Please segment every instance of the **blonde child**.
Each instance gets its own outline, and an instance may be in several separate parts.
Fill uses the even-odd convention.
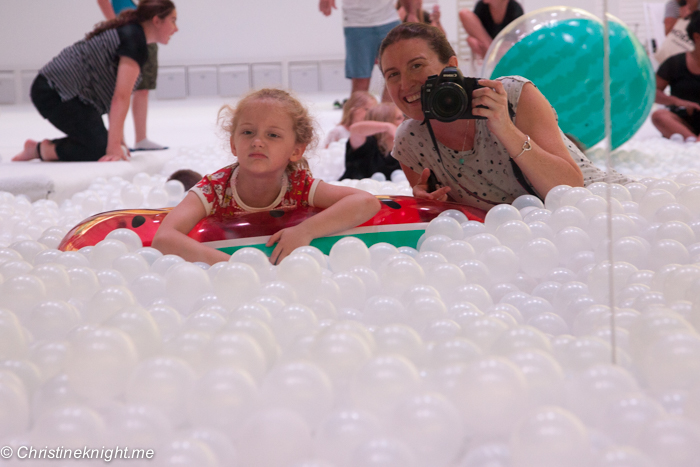
[[[312,239],[332,234],[361,224],[378,212],[380,205],[374,196],[356,189],[331,185],[313,179],[303,154],[316,140],[313,120],[305,107],[285,91],[274,89],[261,89],[243,98],[235,108],[223,107],[219,116],[230,139],[231,150],[237,162],[203,178],[170,213],[163,221],[153,240],[153,246],[165,254],[176,254],[189,261],[201,261],[211,264],[228,260],[229,255],[204,245],[186,235],[205,216],[236,216],[251,212],[279,209],[291,210],[303,206],[314,206],[325,210],[297,225],[280,230],[269,239],[267,246],[277,244],[269,258],[272,263],[277,264],[297,247],[308,245]]]
[[[323,144],[323,148],[328,148],[331,143],[343,139],[349,138],[350,134],[350,126],[354,123],[364,120],[367,112],[372,108],[377,105],[377,100],[373,95],[366,91],[357,91],[352,94],[343,107],[343,113],[341,121],[336,127],[329,131]]]
[[[352,124],[350,128],[350,136],[346,145],[346,157],[345,162],[346,170],[340,179],[347,178],[356,179],[369,178],[375,173],[379,172],[390,178],[392,171],[400,169],[400,163],[391,156],[391,149],[393,148],[395,132],[404,119],[403,113],[392,103],[382,103],[368,111],[364,121]]]

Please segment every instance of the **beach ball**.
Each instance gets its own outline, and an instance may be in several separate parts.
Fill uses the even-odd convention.
[[[583,10],[567,7],[551,7],[534,11],[513,21],[496,37],[486,55],[481,75],[492,79],[503,76],[518,75],[531,80],[549,101],[558,114],[560,128],[566,133],[572,134],[588,148],[605,138],[604,97],[604,25],[599,18]],[[610,52],[610,77],[612,140],[613,149],[630,139],[641,126],[649,114],[655,97],[655,73],[643,47],[626,25],[612,15],[608,15]]]

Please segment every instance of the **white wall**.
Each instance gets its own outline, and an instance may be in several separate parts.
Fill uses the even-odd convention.
[[[308,60],[341,59],[345,56],[341,13],[338,9],[329,17],[324,17],[318,10],[318,0],[176,0],[178,11],[180,32],[173,36],[169,45],[160,48],[160,61],[162,65],[186,65]],[[36,70],[53,57],[64,47],[80,39],[102,18],[96,0],[0,0],[0,71]],[[582,8],[597,14],[602,10],[602,0],[520,0],[526,11],[562,4]],[[424,0],[426,6],[437,1],[441,7],[443,24],[451,42],[456,43],[458,38],[457,0]],[[616,15],[620,3],[639,0],[608,0],[610,12]],[[339,7],[343,0],[337,0]]]
[[[319,12],[317,0],[176,0],[180,31],[173,36],[169,45],[161,48],[160,55],[162,64],[202,64],[273,60],[282,57],[290,59],[321,58],[342,58],[344,47],[341,16],[339,10],[327,19]],[[0,69],[37,68],[49,60],[64,47],[78,40],[102,18],[96,0],[0,0]]]
[[[217,64],[224,63],[259,62],[275,60],[339,59],[344,57],[344,44],[341,13],[339,9],[327,18],[318,11],[318,0],[175,0],[178,10],[179,32],[173,36],[169,45],[161,48],[159,54],[161,65]],[[96,0],[0,0],[0,70],[37,69],[54,56],[64,47],[80,39],[102,18]],[[443,21],[449,37],[455,41],[457,24],[455,0],[439,0],[443,14]]]

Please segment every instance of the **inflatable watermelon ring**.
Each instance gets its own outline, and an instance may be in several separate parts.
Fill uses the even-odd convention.
[[[382,205],[380,211],[372,218],[359,226],[332,236],[313,239],[311,245],[328,254],[332,246],[342,237],[353,236],[361,239],[369,246],[383,241],[399,247],[404,246],[415,247],[430,221],[446,210],[457,210],[465,214],[469,220],[484,221],[467,206],[454,203],[434,201],[403,196],[377,196]],[[200,242],[229,254],[243,247],[255,247],[270,255],[274,247],[264,246],[270,236],[281,229],[294,226],[322,210],[310,207],[290,210],[275,210],[251,213],[239,217],[227,218],[205,217],[194,227],[188,236]],[[157,209],[118,210],[98,214],[87,219],[72,229],[61,242],[58,249],[64,251],[76,250],[99,243],[113,230],[124,228],[131,230],[138,234],[144,246],[149,246],[161,222],[169,213],[168,209]]]

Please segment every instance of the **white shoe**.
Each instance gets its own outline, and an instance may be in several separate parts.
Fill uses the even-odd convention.
[[[160,150],[168,149],[168,147],[159,144],[151,141],[146,138],[136,143],[132,151]]]

